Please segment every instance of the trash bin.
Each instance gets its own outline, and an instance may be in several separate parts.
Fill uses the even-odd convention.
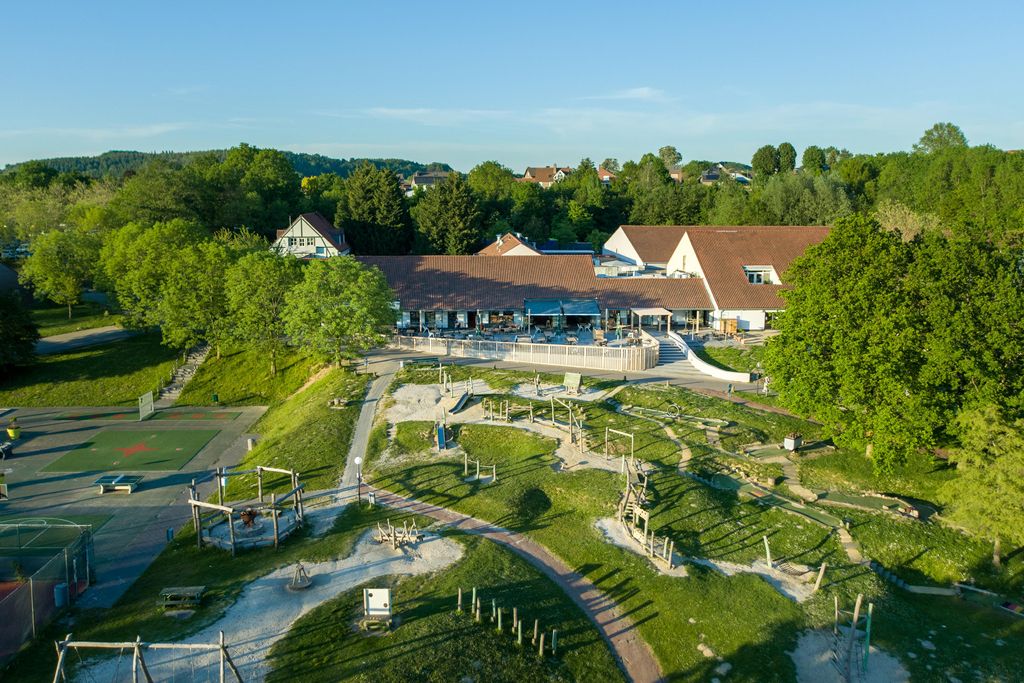
[[[215,404],[219,404],[219,396],[217,393],[213,393],[211,398],[213,403]]]
[[[16,440],[20,437],[21,431],[21,427],[17,425],[9,425],[6,430],[8,437],[12,440]]]
[[[55,585],[54,588],[54,605],[57,609],[67,606],[69,599],[69,593],[68,584],[63,582]]]

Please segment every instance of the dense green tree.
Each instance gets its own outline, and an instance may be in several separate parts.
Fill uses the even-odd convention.
[[[601,162],[600,167],[614,174],[620,173],[621,168],[618,159],[614,158],[606,158]]]
[[[752,158],[751,163],[755,179],[762,181],[777,173],[779,169],[780,162],[778,149],[772,145],[764,145],[755,152]]]
[[[227,313],[227,303],[224,288],[225,275],[232,263],[232,251],[220,240],[209,239],[188,245],[177,251],[168,266],[156,316],[160,326],[164,345],[183,350],[205,342],[216,344],[219,358]]]
[[[155,162],[144,167],[137,173],[128,178],[111,203],[111,207],[116,213],[121,224],[132,222],[151,224],[179,219],[194,221],[200,219],[195,207],[199,204],[195,184],[177,168],[165,162]]]
[[[996,568],[1001,567],[1001,547],[1003,539],[1017,545],[1024,544],[1024,508],[1020,505],[1024,497],[1024,419],[1008,420],[995,405],[983,403],[965,410],[956,417],[956,425],[961,436],[960,445],[954,452],[951,459],[956,463],[959,476],[947,485],[946,493],[950,502],[948,514],[952,519],[993,542],[993,563]]]
[[[385,342],[389,331],[396,321],[395,296],[379,269],[365,266],[350,256],[311,262],[305,269],[302,281],[286,294],[287,307],[284,314],[287,333],[294,342],[317,353],[323,357],[339,363],[346,358],[351,358]]]
[[[222,332],[224,339],[234,341],[256,350],[268,358],[271,376],[276,375],[278,359],[286,345],[286,330],[284,318],[287,308],[286,299],[288,292],[302,280],[302,267],[300,262],[292,256],[282,256],[270,251],[259,251],[247,255],[238,260],[226,273],[224,287],[226,315]]]
[[[0,292],[0,378],[8,376],[18,367],[31,363],[35,353],[35,344],[39,338],[39,334],[30,312],[23,304],[17,291]]]
[[[413,209],[413,216],[419,233],[423,236],[434,252],[456,255],[472,253],[476,248],[480,239],[480,212],[473,193],[467,181],[460,174],[452,173],[443,182],[436,185],[426,193]]]
[[[388,169],[379,169],[367,163],[355,171],[345,184],[345,196],[336,218],[336,223],[345,228],[347,238],[354,252],[361,254],[400,254],[407,253],[412,243],[412,228],[408,208],[396,174]]]
[[[852,213],[852,207],[844,187],[829,176],[812,176],[800,174],[778,174],[759,184],[750,198],[745,215],[751,223],[766,225],[829,225],[838,218]]]
[[[935,124],[924,133],[918,142],[914,146],[914,151],[927,154],[952,148],[962,148],[967,146],[967,138],[959,127],[949,122],[941,122]]]
[[[481,226],[487,236],[502,232],[502,228],[507,228],[513,204],[513,187],[517,184],[513,172],[495,161],[485,161],[473,168],[467,176],[467,183],[476,196],[481,215]]]
[[[823,172],[827,167],[825,154],[823,150],[819,147],[811,145],[804,149],[801,161],[801,165],[804,172],[812,174],[818,174]]]
[[[41,235],[33,241],[32,254],[28,257],[20,274],[21,280],[32,287],[36,293],[58,304],[67,306],[69,320],[72,316],[72,306],[79,302],[83,287],[93,279],[100,248],[100,241],[94,234],[81,230],[54,230]]]
[[[779,172],[790,172],[795,170],[797,157],[796,149],[790,142],[782,142],[777,149],[779,163],[778,164]]]
[[[659,148],[658,154],[665,167],[670,170],[677,166],[682,161],[682,156],[674,146],[669,145]]]

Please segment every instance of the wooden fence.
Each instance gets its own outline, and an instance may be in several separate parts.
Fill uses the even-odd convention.
[[[658,362],[658,343],[645,332],[641,346],[616,347],[578,346],[478,340],[462,340],[405,336],[397,335],[392,340],[392,346],[431,354],[512,362],[534,365],[549,365],[563,367],[627,372],[640,371],[655,367]]]

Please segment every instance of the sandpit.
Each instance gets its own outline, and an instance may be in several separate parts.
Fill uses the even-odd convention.
[[[824,630],[806,631],[800,635],[795,651],[788,653],[796,665],[798,683],[841,683],[842,678],[832,663],[831,658],[833,643],[833,635],[831,631]],[[863,678],[857,678],[866,683],[901,683],[909,680],[909,674],[898,659],[872,645],[870,649],[868,670]]]
[[[759,560],[747,565],[687,556],[676,554],[673,558],[674,569],[670,570],[662,563],[652,562],[655,568],[663,574],[680,577],[689,576],[683,563],[691,563],[709,567],[727,576],[743,573],[758,574],[784,596],[797,602],[803,602],[813,595],[813,585],[802,578],[788,574],[774,567],[769,567],[766,562]],[[611,543],[639,555],[647,557],[639,545],[633,541],[615,518],[602,518],[594,524]]]
[[[248,584],[236,601],[219,620],[197,633],[177,642],[216,642],[219,631],[224,631],[231,657],[245,681],[263,681],[268,671],[266,658],[272,646],[285,635],[296,620],[322,603],[353,587],[379,576],[403,574],[412,575],[436,571],[455,563],[462,557],[463,547],[455,541],[428,533],[422,542],[395,551],[388,545],[375,543],[370,539],[373,532],[367,531],[358,543],[352,555],[340,560],[303,564],[313,580],[310,587],[300,592],[289,592],[286,587],[293,575],[294,565],[285,566]],[[144,657],[155,679],[170,680],[175,672],[186,677],[194,664],[198,677],[205,678],[200,667],[208,662],[206,654],[190,661],[188,651],[149,650]],[[96,662],[76,670],[74,679],[80,681],[115,680],[118,662],[116,658]],[[127,666],[122,661],[120,669],[123,674]]]
[[[597,390],[581,387],[578,394],[571,394],[566,390],[564,385],[559,384],[541,383],[539,394],[535,385],[531,383],[516,384],[510,392],[519,397],[532,400],[547,401],[550,397],[591,402],[604,399],[608,392],[604,390]]]

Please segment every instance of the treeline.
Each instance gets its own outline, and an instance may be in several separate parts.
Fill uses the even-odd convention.
[[[286,342],[306,348],[335,363],[381,343],[395,319],[394,295],[380,271],[347,257],[306,263],[271,250],[266,240],[249,230],[221,230],[212,235],[200,224],[177,218],[153,223],[133,222],[105,233],[77,227],[43,233],[33,243],[33,251],[21,268],[21,280],[38,295],[68,306],[68,317],[86,286],[106,291],[124,314],[124,325],[137,329],[159,329],[165,345],[182,351],[203,343],[213,344],[218,356],[224,343],[259,351],[274,375],[277,360]],[[4,296],[0,306],[5,316],[0,327],[0,345],[10,351],[0,355],[0,373],[30,363],[36,334],[29,315],[15,296]]]
[[[913,151],[857,156],[836,147],[809,147],[800,153],[789,143],[763,146],[751,158],[752,182],[738,182],[725,170],[715,182],[701,183],[701,174],[714,164],[699,160],[680,165],[683,156],[670,145],[621,165],[614,158],[597,165],[583,158],[571,174],[548,189],[518,180],[515,172],[494,161],[483,162],[465,174],[451,173],[446,181],[406,198],[392,165],[364,162],[349,173],[323,172],[322,157],[310,156],[309,174],[298,173],[287,152],[241,145],[223,153],[196,154],[184,166],[156,158],[122,180],[94,180],[32,162],[0,176],[0,242],[18,237],[28,242],[44,231],[72,226],[106,230],[133,222],[151,223],[181,219],[200,224],[208,230],[247,228],[268,237],[299,213],[316,210],[345,229],[356,254],[472,253],[499,233],[514,231],[536,241],[589,242],[598,247],[621,224],[825,225],[857,212],[873,215],[882,225],[911,235],[937,227],[976,226],[997,241],[1015,240],[1024,225],[1024,156],[985,146],[971,147],[953,124],[938,124],[924,134]],[[615,174],[613,182],[601,182],[598,165]]]
[[[37,160],[7,166],[2,173],[16,173],[26,165],[48,168],[60,173],[97,179],[112,177],[118,179],[138,171],[149,162],[160,161],[176,166],[183,166],[195,159],[211,154],[223,162],[229,150],[208,150],[191,152],[162,152],[112,151],[95,156],[62,157]],[[334,173],[345,178],[365,162],[379,168],[388,167],[405,176],[423,170],[452,170],[447,164],[435,162],[424,164],[404,159],[335,158],[317,154],[281,151],[298,175],[307,176]]]

